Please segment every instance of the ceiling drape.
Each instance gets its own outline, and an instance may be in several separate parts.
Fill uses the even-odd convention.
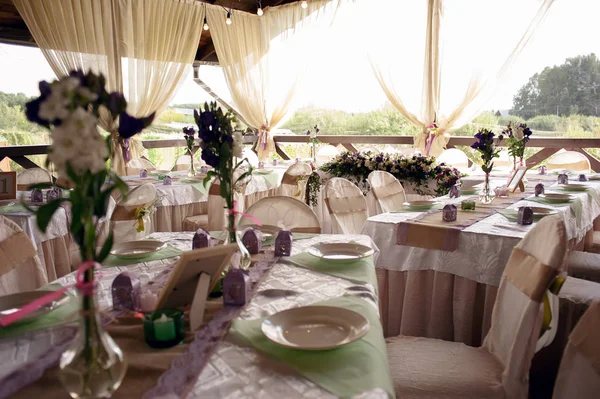
[[[369,32],[364,37],[369,57],[375,76],[389,101],[407,120],[423,129],[414,138],[416,146],[425,154],[430,138],[429,155],[437,156],[446,147],[449,130],[458,128],[472,120],[479,112],[508,74],[537,28],[546,16],[555,0],[423,0],[391,2],[384,0],[362,0],[361,20]],[[430,134],[428,128],[434,121],[438,125],[437,134]]]
[[[59,77],[67,75],[73,69],[91,70],[104,75],[107,81],[107,90],[123,92],[128,102],[128,113],[138,117],[161,112],[172,98],[189,70],[194,58],[202,30],[200,22],[204,16],[204,8],[195,0],[162,0],[156,1],[134,0],[14,0],[15,5],[54,72]],[[119,139],[116,125],[108,114],[102,113],[100,119],[100,127],[111,133],[113,154],[112,167],[117,173],[125,175],[125,157],[135,158],[141,156],[143,148],[138,140],[124,141]],[[128,146],[128,151],[123,151],[124,146]]]
[[[233,11],[231,25],[226,24],[227,11],[220,7],[207,6],[207,15],[212,38],[233,102],[234,107],[253,128],[259,132],[259,141],[256,148],[259,158],[264,161],[274,150],[274,144],[270,131],[284,123],[290,112],[294,110],[294,100],[300,89],[313,53],[320,44],[320,40],[334,20],[340,1],[315,0],[308,3],[308,8],[304,9],[293,3],[288,5],[264,9],[264,16]]]

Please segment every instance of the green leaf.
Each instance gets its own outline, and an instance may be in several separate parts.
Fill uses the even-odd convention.
[[[45,233],[48,225],[53,215],[59,207],[62,201],[61,199],[57,199],[39,207],[36,212],[36,219],[37,225],[40,230]]]
[[[109,254],[113,244],[113,232],[111,231],[108,236],[101,249],[96,258],[96,261],[100,263],[104,260],[106,259],[106,258]]]

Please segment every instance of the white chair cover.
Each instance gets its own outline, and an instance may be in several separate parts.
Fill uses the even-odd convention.
[[[596,253],[577,251],[572,251],[567,261],[567,266],[566,268],[569,275],[574,277],[588,280],[600,283],[600,254]]]
[[[156,169],[155,165],[147,159],[143,158],[136,158],[130,160],[126,165],[126,170],[127,176],[139,176],[141,169],[147,169],[147,171],[151,171]]]
[[[600,395],[600,342],[597,337],[600,330],[600,302],[595,302],[584,314],[571,334],[562,359],[553,394],[553,399],[597,399]]]
[[[41,264],[36,254],[36,250],[30,239],[16,223],[3,216],[0,216],[0,296],[19,292],[35,290],[47,284],[48,284],[47,274],[44,268]]]
[[[298,162],[291,165],[284,174],[280,185],[277,191],[277,195],[291,197],[303,201],[305,197],[305,195],[308,177],[312,174],[312,169],[310,165],[302,162]]]
[[[32,169],[27,169],[21,172],[17,175],[17,191],[27,191],[30,185],[40,183],[51,183],[52,179],[50,174],[47,170],[40,168],[30,168]]]
[[[171,171],[186,171],[189,169],[191,162],[191,157],[188,155],[183,155],[179,157],[178,157],[174,166]],[[198,170],[202,166],[207,164],[202,160],[195,159],[194,161],[194,165],[197,169]]]
[[[436,159],[438,163],[444,163],[450,166],[461,169],[469,169],[469,159],[467,155],[462,151],[455,148],[451,148],[443,151]]]
[[[268,226],[282,227],[295,232],[311,233],[320,234],[321,230],[318,218],[312,209],[302,202],[293,198],[282,196],[276,196],[263,198],[248,208],[246,213],[254,217],[263,225]],[[239,226],[255,225],[255,221],[249,217],[244,216],[240,219]]]
[[[361,190],[354,184],[346,179],[340,178],[331,178],[326,184],[324,188],[324,201],[332,220],[332,234],[360,234],[362,227],[368,216],[366,200]]]
[[[143,208],[150,209],[154,206],[157,195],[156,187],[151,182],[137,187],[130,191],[124,199],[120,198],[112,213],[110,227],[114,235],[114,241],[119,242],[141,240],[147,235],[153,232],[152,219],[150,215],[146,214],[142,219],[144,230],[137,232],[140,221],[136,215],[136,210]]]
[[[562,151],[562,150],[557,153],[548,159],[547,166],[548,171],[559,170],[564,170],[580,172],[589,172],[591,168],[590,161],[582,154],[578,152],[574,151]]]
[[[213,181],[209,189],[208,204],[207,203],[208,226],[209,231],[221,231],[228,228],[227,217],[228,212],[226,202],[220,194],[220,185],[218,181]],[[234,193],[234,199],[236,203],[236,211],[243,212],[245,207],[245,200],[244,202],[246,185],[245,184]],[[239,216],[235,219],[239,220]]]
[[[406,200],[406,195],[402,184],[390,173],[383,171],[374,171],[369,174],[368,179],[372,192],[377,202],[377,213],[385,213],[401,209]]]
[[[481,348],[473,348],[460,343],[421,338],[399,337],[388,339],[388,355],[397,398],[527,398],[529,369],[541,328],[542,312],[541,301],[558,270],[563,265],[568,246],[565,226],[562,217],[558,215],[543,218],[514,249],[503,275],[494,306],[490,330]]]
[[[332,145],[324,145],[326,146],[321,146],[317,151],[316,157],[317,163],[321,164],[329,161],[336,156],[340,154],[340,150],[334,146]]]
[[[246,158],[249,162],[254,167],[258,166],[259,160],[258,156],[257,155],[250,147],[246,146],[244,146],[242,150],[242,159]]]

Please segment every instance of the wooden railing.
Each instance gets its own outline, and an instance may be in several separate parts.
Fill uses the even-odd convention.
[[[600,138],[550,138],[536,137],[529,140],[528,147],[541,149],[539,151],[527,159],[527,166],[531,168],[535,166],[563,148],[581,153],[588,158],[594,171],[600,172],[600,161],[585,149],[596,148],[600,149]],[[375,144],[406,145],[410,146],[414,145],[412,136],[399,136],[395,135],[377,136],[351,135],[323,135],[318,137],[320,142],[335,145],[341,145],[351,151],[357,151],[356,144]],[[8,157],[26,169],[39,166],[27,157],[33,155],[42,155],[48,153],[49,145],[28,145],[26,146],[12,146],[0,147],[0,160]],[[281,144],[293,144],[308,143],[309,137],[305,135],[274,135],[277,153],[284,159],[290,159],[289,155],[282,149]],[[146,149],[178,147],[185,147],[185,139],[168,139],[164,140],[147,140],[141,141]],[[475,140],[471,137],[451,137],[447,148],[459,146],[470,146]],[[244,144],[253,144],[256,140],[256,136],[244,136]],[[500,147],[506,144],[502,141]]]

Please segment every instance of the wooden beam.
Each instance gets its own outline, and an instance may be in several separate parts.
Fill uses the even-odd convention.
[[[41,167],[26,157],[24,156],[12,156],[11,159],[25,169],[37,168]]]
[[[351,143],[341,143],[348,151],[353,152],[358,152],[358,149]]]
[[[285,160],[289,160],[291,159],[289,155],[275,142],[275,149],[278,155]]]
[[[537,165],[546,159],[554,154],[559,151],[559,149],[553,148],[544,148],[533,155],[527,159],[526,160],[526,167],[529,169],[536,167]]]

